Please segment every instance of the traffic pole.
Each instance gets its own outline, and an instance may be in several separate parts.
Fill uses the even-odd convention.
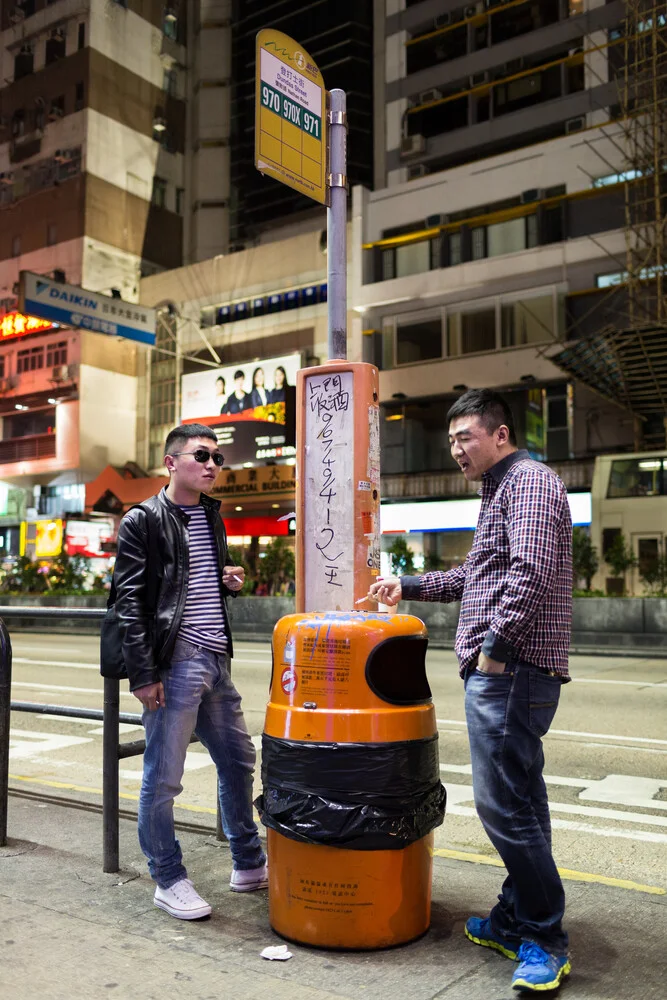
[[[347,133],[346,110],[346,93],[340,89],[334,89],[329,92],[329,205],[327,211],[327,284],[328,320],[328,359],[347,359],[347,340],[346,336],[347,316],[347,202],[346,147]]]

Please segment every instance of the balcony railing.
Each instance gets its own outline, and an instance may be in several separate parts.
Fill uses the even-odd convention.
[[[0,465],[52,457],[56,456],[56,435],[47,433],[38,435],[27,436],[4,441],[0,441]]]
[[[468,482],[460,472],[453,471],[411,473],[383,475],[381,482],[381,495],[383,499],[398,499],[417,498],[424,499],[451,498],[477,496],[480,486],[478,482]],[[594,460],[574,460],[547,463],[558,474],[569,490],[591,490],[594,465]]]

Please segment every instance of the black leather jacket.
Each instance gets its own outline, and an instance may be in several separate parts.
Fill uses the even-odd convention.
[[[159,680],[158,669],[168,669],[186,600],[189,574],[188,515],[168,499],[164,490],[144,503],[156,516],[159,527],[160,569],[160,583],[155,620],[146,605],[148,542],[146,512],[139,507],[132,508],[123,518],[119,527],[117,556],[114,571],[114,581],[116,589],[116,612],[121,630],[123,654],[130,682],[131,691]],[[222,570],[229,562],[225,527],[219,513],[221,503],[201,493],[200,501],[212,526],[217,544],[225,632],[228,638],[228,656],[233,656],[233,650],[225,597],[234,594],[222,582]]]

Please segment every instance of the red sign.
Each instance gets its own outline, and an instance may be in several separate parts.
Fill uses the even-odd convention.
[[[284,669],[281,675],[281,686],[284,693],[289,694],[293,693],[296,689],[298,684],[298,679],[297,674],[294,668],[290,667]]]
[[[10,338],[19,337],[38,332],[47,331],[54,328],[54,324],[49,321],[25,315],[19,312],[15,311],[6,314],[0,320],[0,339],[3,340]]]

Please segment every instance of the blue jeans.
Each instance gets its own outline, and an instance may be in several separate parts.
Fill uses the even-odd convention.
[[[161,673],[165,694],[165,707],[143,713],[146,741],[138,825],[140,846],[147,858],[150,874],[161,888],[167,888],[187,876],[179,843],[175,838],[173,808],[174,798],[180,793],[186,753],[193,731],[207,749],[217,769],[219,798],[223,830],[229,842],[234,868],[244,870],[260,867],[265,860],[252,810],[252,786],[256,754],[243,717],[240,697],[231,680],[227,657],[179,639],[175,645],[171,667]]]
[[[544,757],[541,739],[549,729],[557,709],[562,681],[523,662],[511,662],[503,674],[486,674],[474,669],[467,671],[465,681],[465,707],[471,753],[475,806],[488,836],[505,864],[508,874],[497,902],[490,915],[492,929],[512,939],[533,941],[551,953],[561,955],[567,953],[568,937],[562,927],[565,901],[563,887],[551,852],[551,828],[546,787],[543,777]]]

